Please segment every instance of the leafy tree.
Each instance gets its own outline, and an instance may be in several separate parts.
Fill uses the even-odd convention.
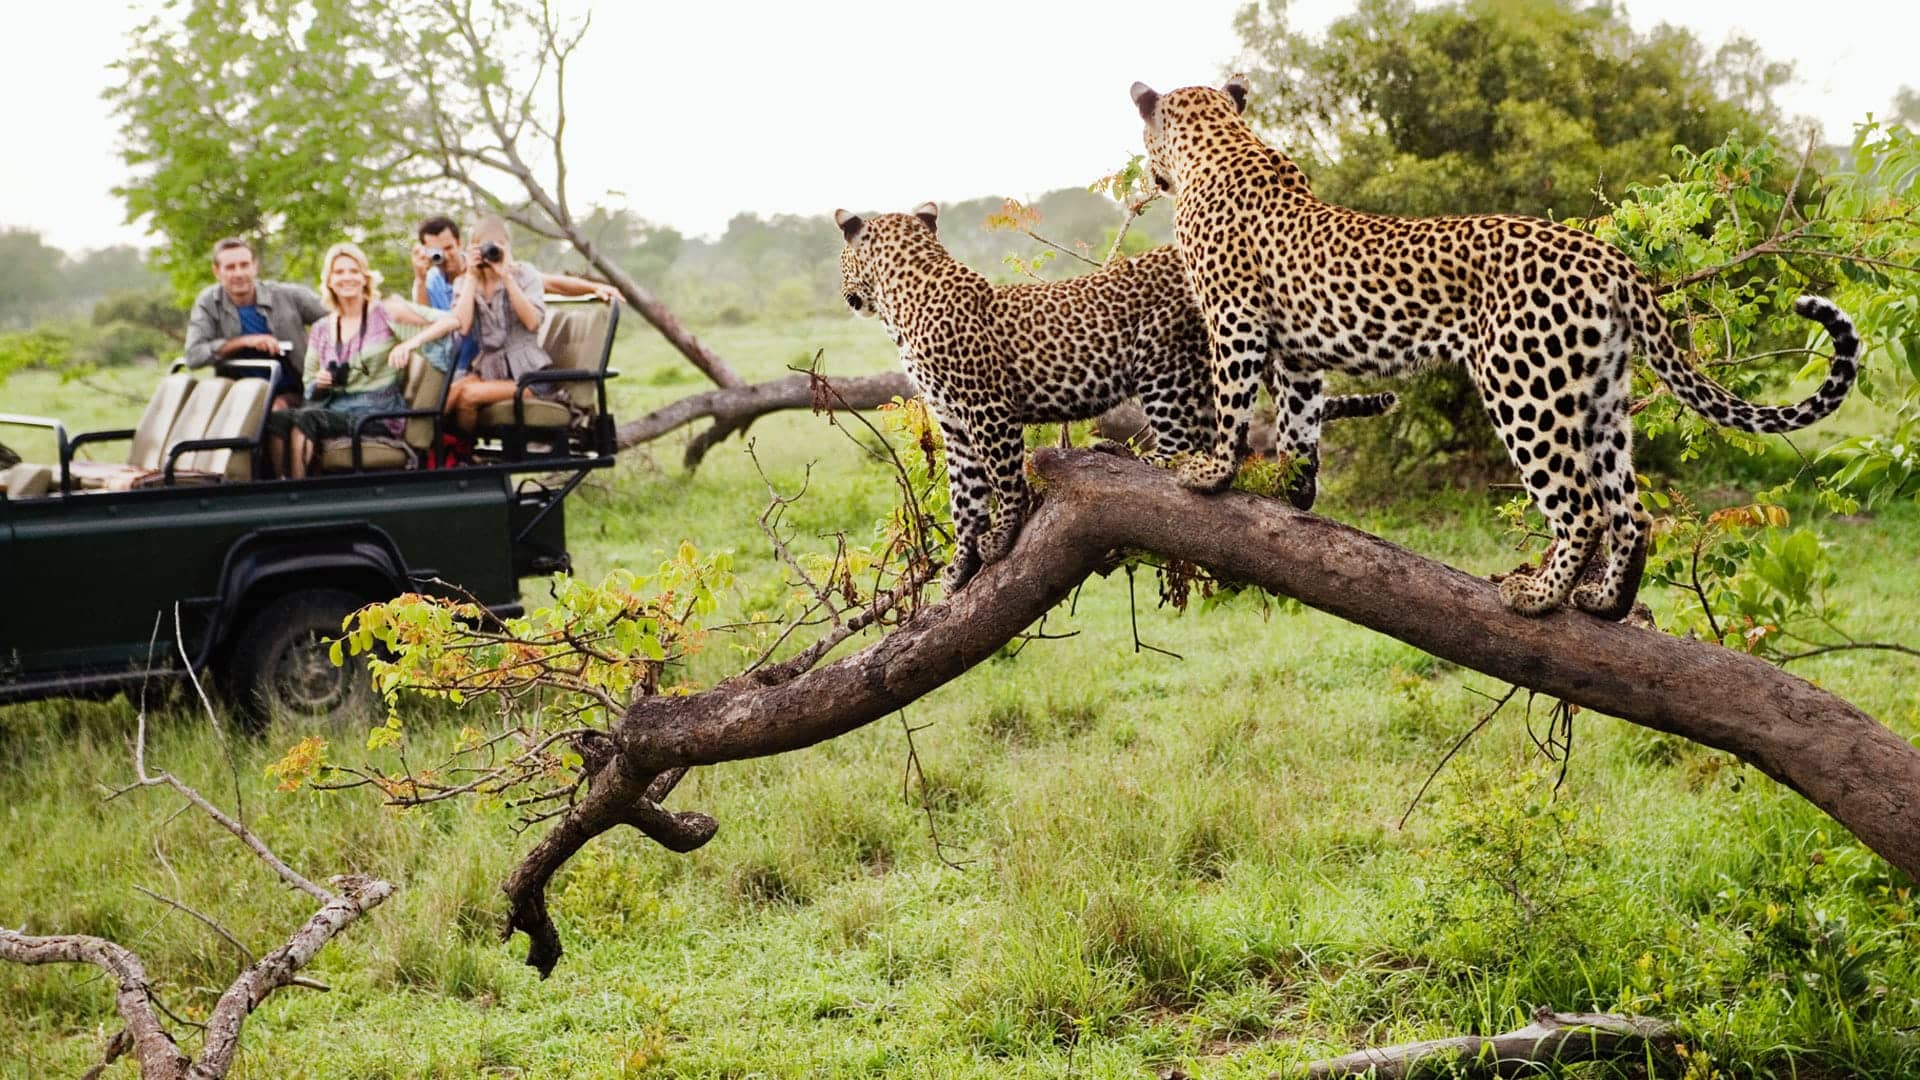
[[[1254,83],[1248,114],[1265,136],[1298,160],[1321,198],[1358,209],[1408,215],[1509,212],[1561,217],[1604,214],[1608,193],[1658,181],[1677,167],[1674,147],[1713,148],[1729,137],[1753,144],[1779,121],[1771,95],[1790,75],[1790,66],[1770,62],[1745,38],[1711,52],[1686,30],[1664,25],[1642,35],[1610,4],[1582,6],[1570,0],[1467,0],[1419,9],[1409,0],[1365,0],[1316,39],[1288,28],[1285,0],[1263,0],[1244,7],[1235,20],[1243,44],[1242,69]],[[1363,461],[1395,472],[1440,454],[1505,461],[1463,371],[1448,366],[1403,382],[1398,417],[1367,432]]]
[[[1890,112],[1890,121],[1912,129],[1920,127],[1920,90],[1903,84],[1896,92]]]
[[[200,0],[183,6],[170,5],[134,31],[124,59],[116,63],[125,80],[106,94],[121,118],[122,155],[134,178],[115,191],[126,200],[129,221],[146,216],[162,241],[156,259],[183,300],[208,283],[210,254],[215,240],[232,234],[253,240],[270,276],[315,277],[321,253],[344,234],[368,241],[397,235],[387,210],[395,189],[419,174],[410,168],[414,154],[394,122],[406,95],[379,53],[353,47],[372,29],[388,23],[384,7],[356,0]]]
[[[1242,68],[1254,82],[1250,117],[1307,169],[1321,197],[1355,208],[1405,214],[1479,212],[1586,213],[1596,187],[1652,182],[1668,171],[1672,146],[1715,146],[1731,132],[1752,140],[1779,120],[1771,95],[1791,74],[1790,65],[1768,62],[1752,41],[1738,37],[1712,53],[1688,31],[1664,24],[1645,34],[1634,33],[1620,8],[1561,0],[1469,0],[1419,9],[1409,0],[1365,0],[1316,39],[1288,29],[1285,0],[1245,6],[1235,20],[1244,47]]]
[[[45,243],[37,231],[18,228],[0,229],[0,327],[26,327],[44,310],[57,302],[63,291],[65,282],[62,274],[63,252]]]

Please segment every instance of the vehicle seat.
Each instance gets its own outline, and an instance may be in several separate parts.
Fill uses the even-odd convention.
[[[433,364],[422,348],[411,357],[403,386],[406,409],[432,414],[407,418],[399,443],[383,434],[362,439],[362,470],[388,470],[408,468],[434,446],[439,430],[438,418],[444,409],[449,381],[448,375]],[[325,440],[315,464],[316,472],[352,472],[352,442],[349,438]]]
[[[170,448],[181,442],[206,438],[209,425],[216,416],[233,380],[217,376],[196,380],[185,402],[166,435],[162,448]],[[131,465],[123,467],[101,480],[89,478],[83,481],[84,487],[126,490],[149,483],[157,483],[165,462],[165,449],[159,455],[160,464],[143,468]]]
[[[235,381],[226,392],[200,438],[209,439],[252,438],[257,449],[263,434],[265,417],[272,397],[273,384],[266,379],[244,378]],[[189,452],[181,456],[176,465],[176,479],[187,477],[198,482],[222,480],[247,481],[253,478],[254,456],[252,452],[237,453],[232,449],[210,449]],[[163,459],[157,467],[164,470],[165,464]]]
[[[95,443],[130,437],[130,445],[125,462],[94,461],[76,458],[68,463],[74,487],[79,489],[98,488],[131,469],[147,469],[156,467],[163,461],[162,452],[170,430],[196,383],[192,374],[177,372],[163,377],[159,382],[144,409],[138,424],[130,433],[104,433]],[[57,482],[58,466],[50,466]]]
[[[548,317],[542,333],[542,346],[552,361],[551,370],[582,370],[603,373],[611,350],[611,337],[616,321],[612,305],[598,299],[547,298]],[[576,416],[584,426],[596,415],[601,384],[586,380],[562,384],[555,396],[545,399],[528,396],[524,402],[524,422],[528,429],[565,430],[575,425]],[[514,405],[511,400],[486,406],[478,415],[481,430],[491,432],[514,427]]]
[[[0,472],[0,490],[9,499],[14,500],[46,496],[52,489],[54,481],[53,470],[50,466],[27,463],[20,463]]]

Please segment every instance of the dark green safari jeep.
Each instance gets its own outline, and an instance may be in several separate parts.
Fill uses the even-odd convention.
[[[366,709],[372,694],[362,668],[333,666],[323,643],[357,607],[412,591],[471,598],[502,618],[520,612],[519,579],[569,569],[563,501],[591,471],[613,464],[614,426],[604,387],[618,309],[602,302],[551,299],[543,340],[553,367],[521,377],[522,398],[489,407],[471,465],[421,468],[441,446],[441,416],[449,380],[424,354],[416,354],[405,383],[407,411],[383,416],[405,422],[398,438],[366,421],[355,437],[324,445],[314,475],[299,480],[265,479],[263,433],[270,382],[227,365],[204,377],[177,367],[161,379],[136,428],[70,435],[58,420],[0,414],[0,424],[41,428],[50,435],[59,460],[0,471],[0,704],[45,697],[107,695],[153,678],[210,672],[249,723],[283,713],[337,719]],[[555,383],[561,388],[543,399],[527,392]]]

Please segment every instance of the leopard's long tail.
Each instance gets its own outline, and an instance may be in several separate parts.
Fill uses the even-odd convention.
[[[1324,404],[1323,421],[1376,417],[1391,411],[1397,403],[1397,396],[1392,391],[1372,394],[1358,395],[1334,395],[1326,398]]]
[[[1639,344],[1653,368],[1678,399],[1717,424],[1752,433],[1781,433],[1802,429],[1834,413],[1855,384],[1859,370],[1860,342],[1850,318],[1827,299],[1805,294],[1794,301],[1797,314],[1822,324],[1830,336],[1834,351],[1826,378],[1815,392],[1798,403],[1785,406],[1758,405],[1740,399],[1685,362],[1658,316],[1646,319]]]

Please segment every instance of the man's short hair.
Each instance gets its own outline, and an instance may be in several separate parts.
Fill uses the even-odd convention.
[[[449,217],[441,215],[427,218],[419,224],[416,234],[418,240],[424,242],[427,236],[450,231],[455,241],[461,241],[461,232],[457,224]]]
[[[256,254],[250,242],[244,239],[236,237],[228,237],[218,240],[213,248],[212,257],[212,262],[217,265],[223,252],[237,248],[246,249],[251,257]]]

